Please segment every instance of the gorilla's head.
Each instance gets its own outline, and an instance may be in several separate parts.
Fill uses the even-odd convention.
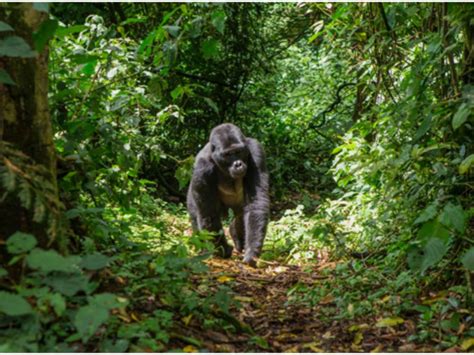
[[[226,175],[234,179],[239,179],[244,177],[247,171],[248,149],[246,145],[246,139],[239,128],[235,125],[226,123],[218,126],[213,129],[210,136],[210,141],[213,160],[221,171]]]

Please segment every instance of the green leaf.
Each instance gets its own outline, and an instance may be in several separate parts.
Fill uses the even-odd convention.
[[[472,271],[474,271],[474,247],[471,247],[464,255],[461,260],[464,267],[469,270]]]
[[[63,296],[59,293],[55,293],[53,294],[49,294],[47,298],[46,298],[49,302],[57,316],[61,316],[65,312],[66,308],[66,302]]]
[[[50,274],[45,278],[44,283],[47,285],[53,287],[57,291],[61,293],[66,296],[71,296],[75,295],[78,291],[87,291],[88,285],[88,281],[87,277],[81,274],[64,274],[61,273],[57,274]]]
[[[39,29],[34,34],[33,32],[33,37],[35,48],[38,52],[42,52],[44,49],[48,41],[54,36],[55,32],[58,27],[58,21],[53,19],[48,19],[42,23]]]
[[[414,224],[417,224],[425,222],[432,219],[436,216],[437,210],[437,205],[435,204],[431,204],[425,208],[414,222]]]
[[[86,341],[96,332],[100,325],[107,321],[109,314],[107,310],[96,305],[86,305],[88,306],[81,307],[77,313],[74,320],[74,325],[83,340]]]
[[[440,222],[446,226],[450,227],[454,227],[458,232],[462,233],[465,231],[466,223],[466,215],[461,205],[454,205],[450,202],[450,203],[446,204],[440,216]]]
[[[418,237],[425,241],[430,238],[438,238],[444,241],[448,240],[450,236],[450,232],[440,223],[436,220],[428,221],[428,222],[424,223],[418,232]]]
[[[107,266],[110,261],[110,258],[102,254],[98,253],[93,253],[95,254],[87,255],[83,256],[82,260],[80,264],[81,267],[88,270],[98,270],[103,268]]]
[[[34,52],[22,37],[16,36],[10,36],[0,41],[0,56],[14,57],[29,58],[34,57],[38,54],[35,50]]]
[[[211,14],[211,22],[216,29],[219,33],[224,34],[226,15],[224,11],[220,9],[215,11]]]
[[[84,25],[73,25],[75,26],[63,27],[58,27],[56,31],[56,36],[60,38],[64,37],[70,34],[77,33],[81,32],[87,29],[88,27]]]
[[[1,267],[0,268],[0,278],[2,278],[8,275],[8,274],[7,270]]]
[[[32,250],[26,259],[29,267],[33,269],[36,269],[46,273],[54,271],[67,272],[72,272],[77,271],[77,258],[71,257],[66,258],[57,253],[55,250],[43,250],[38,248],[33,250]]]
[[[112,339],[107,339],[101,344],[100,348],[100,352],[111,353],[121,353],[126,352],[129,346],[129,340],[125,339],[117,339],[114,343]]]
[[[104,308],[108,310],[110,310],[116,308],[123,308],[126,304],[119,301],[117,296],[111,293],[103,293],[101,294],[97,294],[95,295],[91,298],[89,303],[98,307]]]
[[[34,2],[33,4],[33,8],[38,11],[49,13],[49,5],[48,3]]]
[[[201,46],[201,50],[205,59],[209,59],[216,56],[218,54],[219,50],[219,43],[217,40],[213,39],[209,39],[205,41],[204,41]]]
[[[205,97],[203,98],[206,103],[211,107],[216,114],[219,114],[219,110],[215,102],[211,99],[207,97]]]
[[[37,244],[37,240],[33,235],[26,233],[21,232],[17,232],[10,236],[6,242],[7,250],[10,254],[17,254],[24,253],[34,248]]]
[[[424,248],[424,257],[421,266],[421,272],[423,272],[430,267],[438,263],[443,257],[446,253],[448,249],[447,245],[439,238],[431,238],[426,244]]]
[[[459,166],[459,172],[462,176],[462,174],[466,174],[474,164],[474,154],[471,154],[463,160]]]
[[[0,291],[0,312],[4,313],[10,316],[19,316],[32,313],[32,309],[29,303],[22,297],[18,295],[2,291]]]
[[[163,26],[163,27],[171,36],[176,38],[179,34],[180,28],[180,26],[172,25],[165,25],[167,26]]]
[[[470,114],[470,109],[466,103],[464,103],[459,106],[459,108],[454,116],[452,121],[452,125],[454,130],[458,129],[462,124],[466,121]]]
[[[14,31],[14,29],[8,24],[2,21],[0,21],[0,32],[7,31]]]

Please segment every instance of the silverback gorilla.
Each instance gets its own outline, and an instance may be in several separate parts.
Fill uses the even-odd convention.
[[[255,259],[261,252],[269,217],[269,178],[266,166],[264,151],[260,143],[255,139],[245,137],[239,128],[232,124],[226,123],[215,127],[211,132],[209,141],[197,155],[194,166],[193,173],[187,196],[187,206],[194,231],[205,230],[216,233],[214,241],[218,255],[227,258],[232,255],[232,248],[226,241],[222,228],[221,217],[227,214],[229,208],[233,210],[235,217],[230,225],[230,233],[236,249],[239,253],[244,251],[244,262],[255,267]]]

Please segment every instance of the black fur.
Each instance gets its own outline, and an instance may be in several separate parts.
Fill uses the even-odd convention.
[[[216,233],[215,242],[219,254],[224,257],[231,257],[232,247],[227,243],[222,230],[221,217],[227,214],[229,207],[233,210],[235,217],[230,226],[230,232],[237,252],[245,251],[243,261],[255,266],[254,258],[259,256],[261,252],[269,218],[269,178],[265,161],[265,155],[261,144],[255,139],[245,137],[237,126],[228,123],[217,126],[212,130],[209,141],[201,151],[197,154],[192,177],[187,196],[187,205],[194,231],[205,230]]]

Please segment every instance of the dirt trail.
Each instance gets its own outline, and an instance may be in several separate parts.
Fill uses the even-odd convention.
[[[198,335],[207,351],[218,352],[254,352],[258,351],[281,352],[364,352],[397,351],[405,352],[418,351],[429,351],[429,348],[417,346],[408,342],[407,337],[415,332],[415,325],[413,321],[408,321],[395,327],[379,328],[373,326],[377,321],[373,316],[364,319],[352,320],[322,321],[322,308],[335,307],[334,300],[330,298],[313,307],[306,305],[288,302],[288,290],[297,283],[316,287],[323,277],[316,270],[305,272],[300,267],[271,263],[262,268],[255,269],[245,266],[238,260],[211,259],[206,263],[210,266],[211,277],[218,283],[227,285],[233,290],[235,298],[242,304],[241,308],[230,312],[242,325],[242,331],[238,335],[227,332],[207,331]],[[253,329],[254,333],[246,332],[247,326]],[[197,332],[189,335],[196,336]]]

